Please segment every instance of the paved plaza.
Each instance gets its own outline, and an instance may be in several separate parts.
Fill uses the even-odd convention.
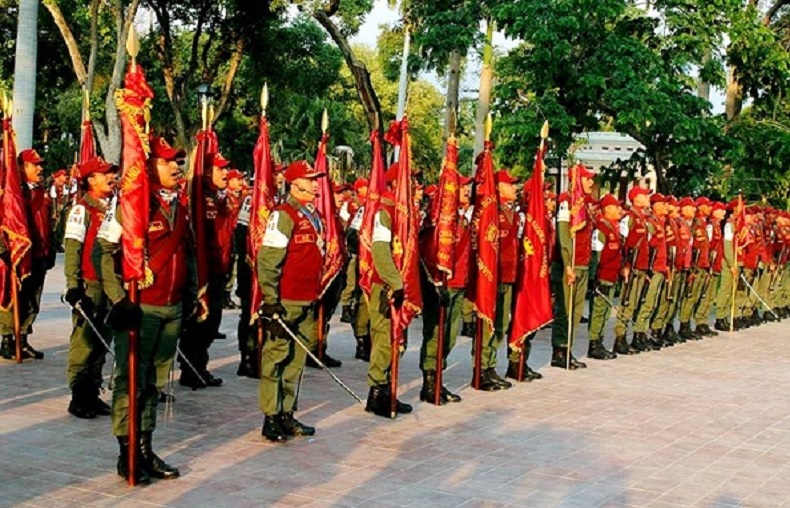
[[[548,367],[550,348],[547,330],[538,334],[531,364],[544,374],[544,380],[520,385],[506,392],[482,393],[470,389],[470,340],[462,337],[450,358],[445,384],[465,397],[462,403],[439,408],[419,402],[419,319],[412,326],[410,347],[402,359],[401,398],[415,406],[415,412],[392,421],[369,415],[321,371],[308,370],[304,378],[298,418],[317,427],[317,436],[275,445],[262,440],[256,381],[235,376],[238,356],[235,335],[238,312],[225,312],[222,330],[230,336],[211,347],[211,371],[225,379],[223,387],[193,392],[175,385],[176,402],[169,411],[162,407],[154,447],[170,463],[181,467],[181,479],[130,489],[115,473],[117,448],[108,417],[82,421],[69,415],[65,368],[70,322],[68,310],[59,301],[63,280],[61,263],[49,276],[41,313],[30,343],[47,354],[44,361],[0,362],[0,506],[228,507],[303,506],[437,507],[652,506],[749,507],[790,506],[790,346],[786,322],[607,362],[588,361],[589,369],[573,372]],[[353,360],[354,342],[349,326],[333,321],[329,353],[345,362],[337,372],[363,399],[367,393],[365,363]],[[588,341],[578,342],[575,354],[582,357]]]

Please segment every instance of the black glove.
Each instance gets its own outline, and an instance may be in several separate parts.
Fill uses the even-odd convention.
[[[277,315],[282,319],[284,319],[286,313],[286,309],[282,305],[282,304],[278,302],[273,304],[262,304],[260,309],[260,313],[262,317],[270,319]]]
[[[139,305],[132,302],[127,296],[113,305],[105,321],[116,330],[128,330],[139,329],[142,319],[142,311]]]
[[[399,308],[403,305],[405,298],[405,294],[404,289],[400,288],[402,289],[394,290],[391,295],[390,299],[394,307]]]
[[[74,308],[86,296],[84,290],[80,287],[75,287],[68,289],[64,297],[65,301]]]
[[[441,307],[445,307],[449,306],[450,302],[450,294],[448,290],[445,286],[437,286],[437,291],[439,299],[439,304]]]

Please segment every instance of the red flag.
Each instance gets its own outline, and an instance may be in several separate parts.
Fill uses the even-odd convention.
[[[267,118],[262,116],[259,125],[259,136],[254,149],[253,158],[255,170],[253,191],[251,198],[250,218],[247,241],[248,262],[252,268],[251,316],[254,322],[257,318],[258,310],[263,300],[263,295],[257,277],[256,263],[258,251],[262,243],[269,216],[275,206],[274,198],[276,191],[274,180],[274,166],[272,158]]]
[[[28,227],[27,218],[22,191],[21,175],[17,163],[13,129],[11,123],[11,117],[3,119],[3,143],[0,155],[0,182],[2,182],[2,195],[0,211],[0,229],[3,241],[10,254],[11,266],[0,260],[0,310],[7,311],[11,305],[12,268],[15,272],[19,283],[30,274],[31,260],[30,251],[32,244]]]
[[[400,153],[395,192],[395,215],[393,219],[393,232],[392,249],[394,262],[400,273],[404,286],[404,302],[400,309],[394,309],[392,316],[394,330],[406,330],[413,318],[422,310],[422,298],[419,279],[419,246],[418,242],[419,220],[419,211],[413,200],[410,161],[410,141],[407,118],[405,115],[401,121],[392,123],[399,129]],[[403,342],[403,333],[399,333],[398,338]]]
[[[96,156],[95,144],[92,126],[92,122],[89,120],[83,122],[82,141],[81,139],[79,163],[83,164]]]
[[[498,205],[499,201],[497,188],[494,179],[492,152],[492,142],[486,142],[484,152],[480,154],[475,178],[475,195],[473,216],[471,225],[472,255],[475,265],[470,268],[470,299],[473,303],[478,316],[492,328],[495,317],[498,288],[499,218]]]
[[[587,197],[583,187],[581,179],[579,176],[580,170],[584,167],[578,164],[571,170],[571,179],[569,191],[570,207],[570,230],[572,237],[578,231],[584,228],[588,220],[586,203]]]
[[[321,296],[327,290],[332,282],[342,269],[345,262],[345,254],[341,237],[342,228],[337,216],[333,190],[326,155],[326,148],[329,135],[324,133],[320,143],[314,165],[314,171],[324,173],[318,180],[318,195],[315,201],[316,208],[324,222],[325,232],[324,240],[326,249],[321,279]]]
[[[197,282],[198,288],[197,299],[200,306],[198,313],[198,321],[204,321],[208,316],[209,310],[208,291],[209,269],[208,264],[205,211],[204,179],[213,168],[205,168],[206,155],[210,153],[217,153],[219,143],[215,132],[208,130],[204,130],[197,133],[197,144],[191,172],[191,198],[193,226],[195,231],[196,253]]]
[[[526,211],[524,236],[520,250],[520,265],[515,286],[514,304],[509,341],[511,348],[519,350],[527,336],[553,320],[551,296],[549,284],[548,248],[549,240],[546,228],[546,212],[543,194],[543,185],[545,144],[538,151],[533,174],[527,186],[529,198]]]
[[[455,240],[458,218],[458,208],[460,181],[460,176],[457,170],[458,150],[457,140],[453,137],[449,137],[447,145],[447,152],[439,182],[438,198],[432,211],[432,223],[435,224],[433,243],[436,250],[436,266],[438,270],[447,274],[447,278],[452,278],[455,261]]]
[[[359,247],[358,260],[359,278],[358,282],[361,288],[366,294],[370,295],[374,270],[372,259],[372,237],[375,217],[379,210],[381,197],[387,191],[382,150],[380,143],[378,130],[374,130],[371,134],[372,150],[372,165],[367,197],[364,207],[362,222],[359,234]]]
[[[151,100],[154,96],[153,91],[147,83],[141,66],[132,64],[125,77],[125,88],[116,91],[116,102],[122,126],[122,148],[121,179],[118,211],[122,218],[122,271],[124,281],[145,281],[146,234],[148,230],[149,214],[149,182],[147,168],[147,157],[150,151],[146,122]]]

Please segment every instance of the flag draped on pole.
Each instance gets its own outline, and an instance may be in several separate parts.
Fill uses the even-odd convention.
[[[247,241],[248,262],[252,269],[251,314],[253,322],[257,319],[259,307],[263,301],[263,295],[257,277],[256,262],[258,251],[262,243],[269,217],[275,206],[274,198],[276,191],[274,180],[274,166],[271,151],[268,122],[266,116],[262,116],[259,123],[259,136],[254,148],[253,159],[255,170],[253,190],[251,198],[250,218]]]
[[[491,142],[486,142],[484,151],[478,156],[475,183],[474,211],[471,225],[472,255],[474,266],[470,267],[470,299],[473,303],[478,316],[492,329],[495,317],[498,286],[499,217],[498,210],[498,193],[494,178],[492,151],[493,146]]]
[[[400,273],[404,286],[404,301],[400,309],[392,309],[393,330],[402,331],[407,328],[413,319],[422,309],[422,298],[419,277],[419,245],[418,241],[419,219],[419,211],[412,196],[410,141],[407,116],[403,116],[402,120],[393,123],[387,138],[400,147],[395,193],[395,213],[392,226],[392,250],[394,262]],[[398,340],[403,341],[403,333],[398,333]]]
[[[209,315],[208,287],[209,273],[207,249],[204,179],[211,172],[213,168],[206,168],[206,159],[208,154],[215,154],[218,150],[218,140],[215,132],[205,129],[197,133],[197,144],[190,177],[191,200],[193,227],[194,225],[196,247],[197,284],[198,288],[197,299],[199,305],[197,318],[199,322],[205,321]]]
[[[515,288],[513,315],[509,339],[510,348],[520,350],[527,336],[553,320],[551,294],[549,284],[548,247],[549,241],[546,228],[546,213],[543,189],[545,143],[538,151],[532,176],[526,187],[527,196],[524,237],[519,250],[520,262]]]
[[[433,238],[433,245],[435,249],[436,263],[436,269],[447,274],[447,278],[452,278],[455,261],[455,239],[458,220],[460,177],[457,169],[458,153],[458,146],[455,137],[451,136],[447,142],[447,151],[439,181],[438,194],[432,213],[432,222],[435,226]]]
[[[83,164],[96,156],[96,151],[92,123],[90,120],[83,121],[82,136],[80,147],[79,163]]]
[[[2,183],[2,195],[0,211],[0,229],[3,241],[10,255],[10,267],[5,261],[0,261],[0,310],[7,311],[12,306],[11,298],[12,270],[16,272],[16,280],[20,282],[29,275],[31,268],[31,260],[30,249],[32,244],[30,237],[22,190],[21,176],[17,163],[14,135],[10,116],[6,116],[2,121],[3,137],[2,151],[0,153],[0,183]]]
[[[136,281],[142,283],[146,280],[146,236],[149,224],[149,181],[147,169],[147,160],[150,149],[147,123],[150,113],[151,101],[155,94],[146,80],[141,66],[132,63],[125,77],[125,88],[117,90],[115,97],[122,128],[121,178],[118,210],[122,219],[122,271],[124,282]]]
[[[372,165],[367,196],[364,207],[360,231],[358,260],[359,278],[358,283],[365,294],[370,295],[374,270],[372,258],[372,237],[375,218],[380,208],[381,197],[387,190],[384,167],[384,160],[378,130],[374,130],[371,134],[370,138],[372,145]]]
[[[581,171],[580,164],[577,164],[571,171],[571,184],[569,190],[569,197],[570,201],[569,205],[570,215],[570,230],[572,237],[578,231],[584,228],[587,222],[588,218],[586,203],[587,198],[581,179],[579,175]]]
[[[342,228],[338,221],[331,178],[330,178],[326,152],[327,142],[329,137],[328,133],[324,133],[320,143],[314,165],[314,170],[323,174],[318,179],[318,195],[315,201],[315,207],[324,221],[325,233],[325,243],[326,249],[321,278],[321,296],[325,293],[332,282],[342,269],[345,262],[345,253],[341,239]]]

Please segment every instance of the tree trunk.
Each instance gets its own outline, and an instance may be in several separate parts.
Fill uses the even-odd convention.
[[[731,121],[737,118],[740,114],[742,107],[742,87],[736,76],[737,70],[735,67],[731,67],[729,73],[726,91],[725,110],[727,120]]]
[[[408,91],[409,80],[408,63],[410,52],[410,44],[411,40],[409,22],[404,22],[404,40],[402,54],[402,58],[400,70],[398,95],[397,118],[399,120],[404,116],[406,108],[406,103]]]
[[[479,97],[476,118],[474,154],[478,154],[483,151],[485,139],[485,121],[490,109],[490,105],[493,79],[493,43],[494,21],[490,19],[487,22],[487,27],[483,58],[483,64],[480,78]]]
[[[317,10],[312,15],[327,32],[341,51],[354,79],[360,100],[367,117],[370,129],[379,129],[380,139],[383,147],[383,119],[381,115],[381,108],[379,100],[371,81],[369,72],[364,63],[355,57],[347,40],[340,30],[331,20],[325,11]]]
[[[13,123],[16,134],[17,150],[32,148],[35,106],[38,34],[37,30],[38,8],[38,0],[20,0],[16,42],[13,95],[14,110],[13,115]]]
[[[710,102],[710,91],[711,87],[710,82],[705,81],[700,75],[697,80],[697,84],[698,96]],[[709,63],[711,59],[712,55],[712,50],[708,49],[703,56],[701,63],[701,67],[703,67]]]
[[[451,51],[449,61],[448,80],[446,100],[444,131],[444,137],[445,141],[454,134],[457,127],[461,70],[461,55],[460,50],[456,49]]]

